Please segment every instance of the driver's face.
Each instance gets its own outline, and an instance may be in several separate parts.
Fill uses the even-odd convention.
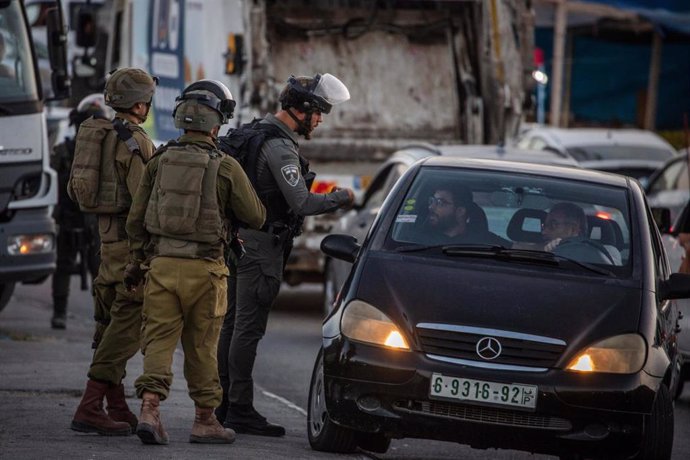
[[[542,236],[548,241],[558,238],[566,238],[579,236],[579,226],[577,222],[563,213],[557,212],[553,212],[548,214],[544,222],[542,230]]]

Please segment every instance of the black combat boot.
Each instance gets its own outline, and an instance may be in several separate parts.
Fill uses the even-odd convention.
[[[265,436],[279,437],[285,435],[285,430],[282,426],[270,423],[260,414],[254,409],[253,405],[230,404],[223,426],[232,429],[237,433],[251,434]]]
[[[57,296],[53,298],[54,305],[53,308],[53,316],[51,320],[51,327],[54,329],[66,329],[66,320],[67,298],[66,296]]]

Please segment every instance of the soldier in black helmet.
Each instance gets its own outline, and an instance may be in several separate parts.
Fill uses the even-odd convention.
[[[58,227],[57,244],[57,266],[52,278],[53,316],[50,325],[55,329],[66,329],[67,308],[71,276],[79,273],[82,277],[82,288],[85,289],[86,276],[90,274],[91,278],[95,278],[98,269],[99,261],[97,252],[100,242],[93,217],[82,213],[77,204],[71,201],[67,193],[67,185],[73,160],[75,147],[75,137],[65,137],[63,142],[55,146],[51,160],[51,167],[56,170],[58,177],[58,203],[52,213]],[[82,122],[91,117],[106,119],[112,118],[111,111],[106,105],[102,94],[96,93],[84,97],[76,107],[70,111],[69,117],[70,125],[74,127],[76,135]],[[78,253],[80,257],[79,266],[76,265]]]
[[[232,443],[236,434],[218,422],[213,412],[222,399],[215,353],[220,330],[226,310],[228,268],[225,262],[228,230],[226,222],[232,217],[253,228],[261,228],[265,218],[265,210],[238,162],[217,149],[216,139],[219,129],[233,115],[234,101],[226,85],[214,80],[201,80],[188,86],[177,99],[173,114],[175,126],[185,131],[181,137],[161,148],[147,165],[141,184],[134,199],[126,228],[131,242],[132,260],[126,271],[125,282],[131,286],[137,286],[143,279],[142,267],[147,267],[143,310],[144,318],[143,340],[144,354],[143,373],[135,382],[137,394],[142,400],[142,409],[136,433],[146,444],[168,444],[168,437],[161,422],[159,403],[169,395],[172,379],[171,362],[177,343],[181,340],[184,352],[184,371],[190,395],[195,404],[195,417],[189,440],[195,443]]]
[[[157,83],[156,79],[143,70],[136,68],[121,68],[111,73],[106,82],[104,94],[105,103],[116,111],[113,121],[91,118],[83,122],[76,139],[75,154],[68,186],[69,196],[78,203],[82,212],[94,214],[98,221],[101,261],[93,289],[97,329],[94,339],[95,352],[90,367],[85,391],[71,423],[72,430],[112,436],[131,435],[138,423],[137,417],[128,407],[122,382],[125,375],[127,361],[140,350],[141,311],[143,299],[143,289],[128,291],[124,285],[125,268],[129,260],[129,246],[125,226],[132,198],[139,184],[146,163],[152,156],[154,149],[152,141],[140,126],[148,116]],[[103,407],[104,397],[107,401],[107,413]]]
[[[341,189],[325,194],[310,193],[308,163],[299,153],[298,135],[310,140],[312,131],[323,121],[323,116],[331,111],[333,105],[347,101],[350,97],[348,89],[339,79],[327,73],[308,77],[290,77],[280,96],[281,109],[255,124],[256,129],[265,130],[267,136],[257,152],[249,152],[257,158],[248,160],[245,167],[267,212],[266,223],[258,230],[240,228],[239,235],[246,249],[246,256],[238,262],[236,273],[232,269],[228,282],[228,308],[218,346],[219,373],[223,390],[223,403],[216,411],[217,417],[236,432],[268,436],[284,436],[284,427],[269,422],[253,407],[253,386],[252,373],[258,344],[265,332],[270,308],[278,294],[283,274],[285,255],[291,247],[293,237],[300,233],[303,216],[321,214],[352,205],[355,196],[351,189]]]

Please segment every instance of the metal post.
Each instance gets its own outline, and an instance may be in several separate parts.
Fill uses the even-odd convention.
[[[644,129],[655,130],[655,124],[657,105],[657,98],[661,58],[662,39],[659,33],[655,31],[653,35],[651,55],[647,93],[647,98],[644,117]]]
[[[562,102],[562,91],[565,43],[566,39],[567,17],[567,8],[565,0],[561,0],[556,4],[554,31],[552,71],[551,82],[550,125],[557,127],[560,125]]]

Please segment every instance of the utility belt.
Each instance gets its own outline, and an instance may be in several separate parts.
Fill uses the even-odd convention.
[[[110,243],[127,240],[126,226],[127,214],[102,214],[98,216],[98,223],[99,235],[102,243]]]

